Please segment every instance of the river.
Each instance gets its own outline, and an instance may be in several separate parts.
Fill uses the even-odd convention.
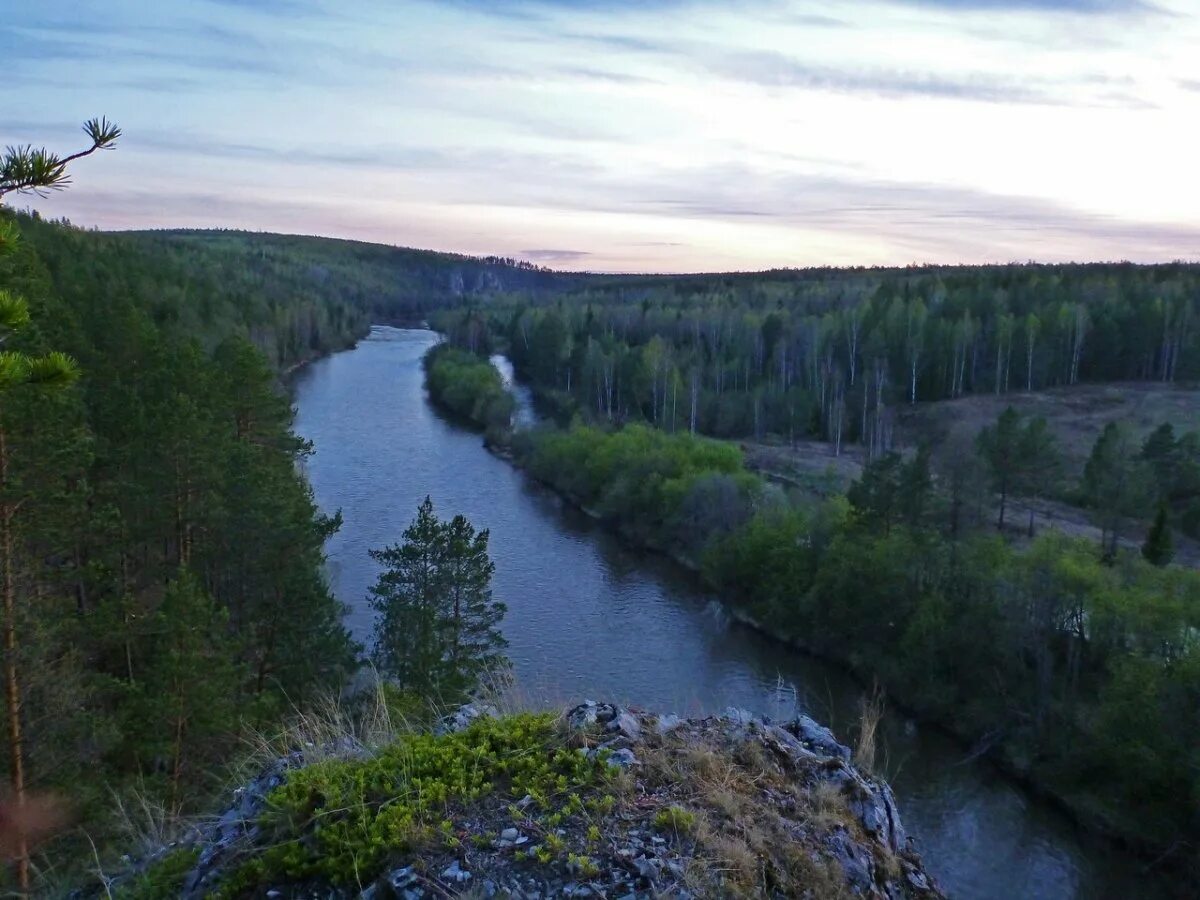
[[[428,405],[420,358],[439,338],[431,331],[377,327],[355,348],[315,362],[295,376],[296,429],[316,447],[305,469],[322,510],[342,510],[345,525],[328,545],[329,575],[335,594],[349,606],[348,625],[360,641],[369,639],[373,615],[364,598],[378,571],[367,550],[396,542],[427,494],[440,515],[463,513],[478,527],[490,529],[495,595],[509,606],[503,627],[520,686],[532,698],[567,704],[589,696],[685,714],[718,712],[733,705],[780,718],[801,709],[834,729],[845,741],[863,690],[840,669],[784,647],[728,620],[718,603],[672,564],[652,554],[635,552],[483,447],[480,435],[448,421]],[[1071,823],[983,763],[964,763],[965,749],[939,732],[890,715],[884,722],[885,771],[900,802],[903,820],[931,870],[951,895],[967,899],[1145,897],[1160,895],[1132,860],[1076,832]],[[527,393],[521,393],[519,417],[531,416]]]

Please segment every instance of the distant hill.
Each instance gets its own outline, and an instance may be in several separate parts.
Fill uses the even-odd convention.
[[[22,235],[45,267],[57,295],[102,317],[105,304],[119,299],[136,304],[162,326],[197,339],[209,349],[231,332],[243,332],[282,370],[354,342],[374,322],[415,322],[441,307],[461,305],[501,294],[530,297],[586,284],[590,276],[565,275],[510,259],[473,257],[326,238],[219,230],[98,232],[26,215],[17,215]]]
[[[376,321],[416,318],[435,308],[467,298],[500,293],[539,293],[566,290],[595,280],[595,276],[561,273],[510,258],[480,257],[331,238],[229,230],[181,230],[137,231],[114,233],[162,248],[187,248],[220,254],[232,264],[267,275],[287,271],[298,272],[315,283],[340,290],[344,298]]]

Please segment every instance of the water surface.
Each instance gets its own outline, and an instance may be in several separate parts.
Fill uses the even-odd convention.
[[[423,497],[430,495],[440,515],[465,514],[477,527],[490,529],[495,595],[509,606],[503,628],[519,680],[527,692],[566,703],[587,697],[620,701],[682,714],[718,712],[731,705],[778,717],[805,710],[847,739],[863,689],[838,668],[787,649],[727,620],[718,604],[686,575],[656,555],[634,552],[483,447],[480,436],[444,419],[428,405],[419,358],[439,338],[430,331],[376,327],[358,347],[314,363],[296,377],[297,428],[317,449],[305,467],[322,510],[343,512],[345,524],[328,546],[330,578],[337,596],[350,605],[349,624],[360,641],[369,639],[373,619],[364,597],[378,570],[366,551],[398,541]],[[965,749],[939,733],[892,716],[884,722],[886,770],[899,801],[903,820],[931,870],[951,895],[968,899],[1150,897],[1157,893],[1132,861],[1076,833],[1070,823],[982,763],[964,763]],[[532,420],[528,391],[520,394],[519,420]]]

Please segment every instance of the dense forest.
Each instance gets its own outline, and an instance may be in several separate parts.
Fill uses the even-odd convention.
[[[436,308],[516,290],[537,294],[566,284],[571,278],[503,258],[482,259],[330,239],[230,231],[95,232],[23,215],[18,217],[25,242],[32,247],[48,270],[57,291],[78,304],[89,298],[120,295],[134,299],[160,325],[196,336],[208,349],[222,336],[239,332],[257,346],[277,368],[285,369],[354,342],[374,322],[418,322]]]
[[[982,393],[1005,394],[1080,383],[1141,380],[1168,384],[1200,378],[1200,267],[1182,264],[1147,266],[1117,265],[1038,265],[887,270],[813,270],[726,276],[612,279],[552,297],[514,297],[508,311],[481,307],[438,322],[467,347],[486,336],[504,344],[519,372],[542,389],[568,394],[578,406],[607,421],[643,420],[673,431],[685,429],[718,437],[813,436],[839,444],[858,442],[878,453],[891,447],[895,406]]]
[[[339,521],[319,514],[296,464],[310,449],[290,432],[292,412],[273,367],[246,335],[286,348],[295,311],[236,277],[224,282],[201,261],[155,256],[121,241],[6,215],[0,221],[5,252],[0,260],[0,290],[27,303],[30,324],[9,334],[5,350],[38,356],[52,350],[73,361],[74,383],[51,392],[35,382],[6,389],[0,407],[0,503],[10,646],[7,776],[34,797],[68,796],[79,828],[63,832],[33,859],[37,883],[45,886],[90,856],[88,839],[104,844],[120,832],[127,810],[144,806],[172,816],[196,808],[237,753],[245,729],[274,721],[305,698],[341,682],[356,656],[322,572],[324,542]],[[297,305],[331,328],[339,320],[347,330],[327,335],[332,347],[351,337],[347,309],[310,298]],[[316,349],[307,342],[298,353],[275,358],[283,365]]]

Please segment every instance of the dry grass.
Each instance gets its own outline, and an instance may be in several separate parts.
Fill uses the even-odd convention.
[[[885,709],[884,694],[877,683],[869,696],[864,696],[860,702],[860,716],[858,726],[858,734],[853,754],[854,763],[862,771],[873,774],[877,774],[879,728]]]
[[[672,802],[688,810],[696,818],[691,833],[697,853],[685,872],[684,883],[698,897],[758,897],[767,894],[821,898],[850,897],[841,868],[823,854],[819,836],[841,827],[854,831],[857,825],[838,786],[820,780],[809,790],[797,784],[797,773],[782,770],[779,761],[761,744],[750,740],[734,748],[668,745],[638,753],[642,764],[641,781],[649,790],[668,791]],[[782,810],[792,808],[785,818]]]
[[[139,858],[147,856],[184,837],[203,820],[193,817],[182,817],[170,810],[166,804],[154,796],[153,792],[136,787],[119,793],[113,792],[113,813],[120,846],[133,856]]]
[[[821,780],[803,794],[801,801],[808,811],[807,821],[815,828],[826,831],[839,827],[845,827],[852,830],[857,823],[849,810],[846,796],[840,787],[831,781]]]

